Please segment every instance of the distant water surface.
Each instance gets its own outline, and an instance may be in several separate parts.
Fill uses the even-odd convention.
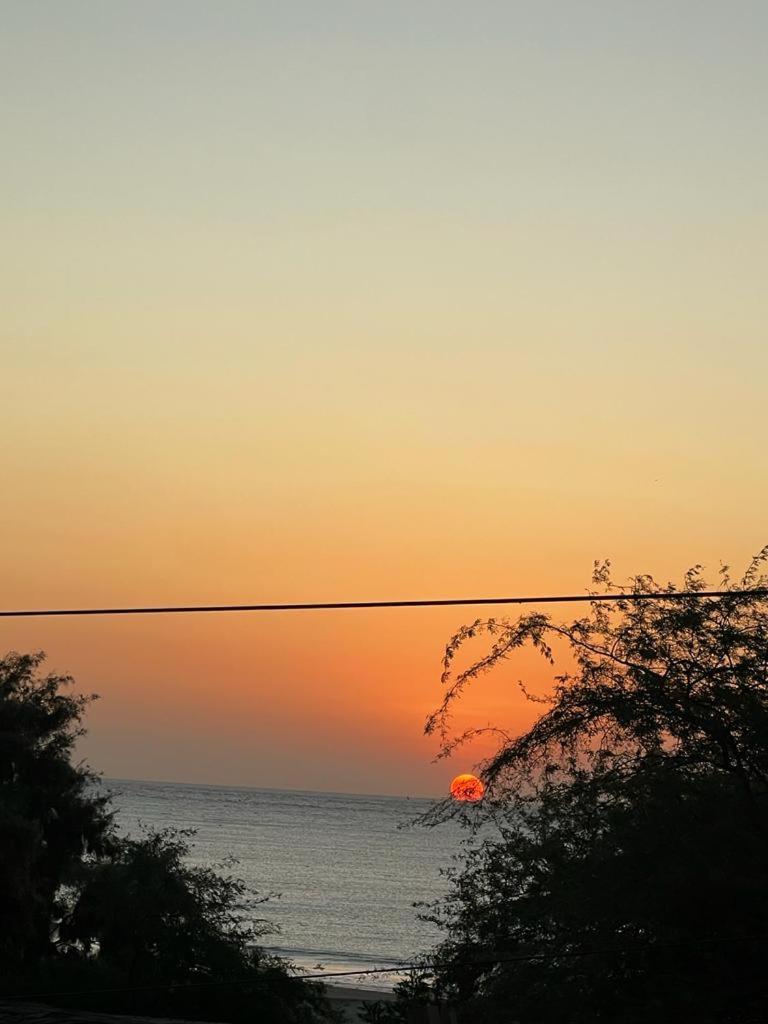
[[[258,893],[278,892],[281,896],[252,908],[253,915],[266,919],[280,930],[262,942],[305,968],[322,964],[324,970],[353,970],[402,960],[429,949],[440,938],[437,928],[418,920],[412,903],[437,899],[447,888],[439,870],[449,865],[465,834],[454,822],[429,829],[421,827],[397,828],[431,806],[426,799],[271,790],[123,780],[103,780],[114,795],[118,827],[130,834],[138,834],[141,826],[196,829],[191,862],[202,865],[220,865],[232,856],[239,862],[232,871]]]

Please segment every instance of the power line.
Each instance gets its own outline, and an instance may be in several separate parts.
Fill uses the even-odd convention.
[[[665,941],[626,946],[603,947],[584,950],[543,951],[505,956],[453,961],[447,966],[483,967],[548,960],[588,958],[594,956],[636,954],[663,949],[681,949],[755,942],[764,942],[768,939],[767,935],[746,935],[742,936],[717,936],[695,940]],[[169,982],[138,986],[110,987],[25,994],[0,995],[0,1000],[19,1001],[168,990],[189,990],[242,985],[258,985],[266,979],[257,977],[220,979],[197,982]],[[416,971],[430,973],[440,968],[445,968],[446,964],[434,962],[416,962],[360,970],[328,972],[311,974],[299,974],[288,976],[295,980],[310,981],[384,974],[401,974]]]
[[[768,596],[768,588],[738,590],[594,594],[427,599],[287,603],[159,606],[102,607],[50,609],[0,610],[0,617],[8,618],[35,617],[178,614],[252,612],[282,612],[473,606],[542,604],[632,601],[681,600],[686,599],[764,597]]]

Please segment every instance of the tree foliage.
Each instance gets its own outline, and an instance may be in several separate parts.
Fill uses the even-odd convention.
[[[763,551],[735,584],[725,566],[720,573],[720,598],[696,598],[707,587],[700,566],[685,574],[683,599],[672,596],[678,589],[639,575],[621,589],[612,582],[608,564],[596,565],[594,595],[610,590],[624,595],[615,605],[593,601],[586,615],[564,626],[537,612],[514,620],[482,619],[460,630],[447,646],[444,665],[445,698],[426,726],[441,737],[443,754],[465,738],[451,734],[449,713],[470,683],[530,644],[552,665],[557,642],[568,643],[569,665],[555,676],[552,693],[535,724],[521,735],[505,739],[482,768],[489,795],[480,815],[486,826],[463,864],[454,870],[449,897],[429,913],[447,932],[438,954],[437,987],[460,1002],[467,1021],[561,1022],[674,1020],[720,1023],[765,1020],[768,1003],[763,957],[768,935],[768,606]],[[455,659],[472,637],[489,637],[487,654],[464,670],[454,674]],[[647,600],[645,594],[663,591],[661,600]]]
[[[105,854],[112,840],[111,817],[107,799],[94,794],[95,776],[88,768],[71,762],[74,743],[82,732],[81,719],[92,697],[77,696],[64,692],[74,681],[68,676],[38,673],[43,654],[28,655],[10,654],[0,661],[0,869],[0,963],[18,969],[51,953],[58,909],[56,899],[61,887],[75,880],[85,854]]]
[[[291,976],[284,961],[266,954],[258,944],[265,931],[263,924],[245,919],[246,904],[258,902],[232,874],[188,865],[190,833],[164,829],[135,838],[120,836],[114,827],[108,797],[99,794],[96,776],[87,766],[73,763],[73,751],[90,698],[66,693],[71,677],[38,672],[44,656],[11,654],[0,661],[0,986],[7,993],[78,993],[50,998],[67,1006],[235,1021],[258,1020],[283,1024],[315,1024],[336,1019],[318,986]]]

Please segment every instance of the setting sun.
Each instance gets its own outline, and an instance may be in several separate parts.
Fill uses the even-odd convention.
[[[482,781],[472,774],[460,774],[453,779],[450,788],[451,795],[455,800],[465,802],[475,802],[481,800],[485,791],[485,787]]]

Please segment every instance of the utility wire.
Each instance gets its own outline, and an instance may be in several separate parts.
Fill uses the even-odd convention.
[[[436,607],[540,604],[600,602],[672,600],[718,598],[768,597],[768,589],[758,589],[674,592],[653,592],[596,594],[459,598],[290,603],[165,606],[105,607],[48,609],[0,610],[0,618],[72,616],[138,615],[243,612],[278,612]]]
[[[719,936],[690,941],[648,943],[640,945],[605,947],[585,950],[557,951],[544,951],[500,957],[460,960],[448,966],[481,967],[548,960],[573,959],[607,955],[635,954],[664,949],[675,949],[694,948],[716,944],[760,943],[768,940],[767,935],[747,935],[743,936]],[[222,979],[199,982],[159,983],[152,985],[116,987],[36,993],[19,995],[0,995],[0,1000],[21,1001],[167,990],[187,990],[226,986],[251,985],[257,986],[266,979],[257,977]],[[430,963],[417,962],[360,970],[299,974],[288,976],[295,980],[309,981],[348,977],[387,974],[401,974],[416,971],[429,973],[447,965],[434,962]]]

